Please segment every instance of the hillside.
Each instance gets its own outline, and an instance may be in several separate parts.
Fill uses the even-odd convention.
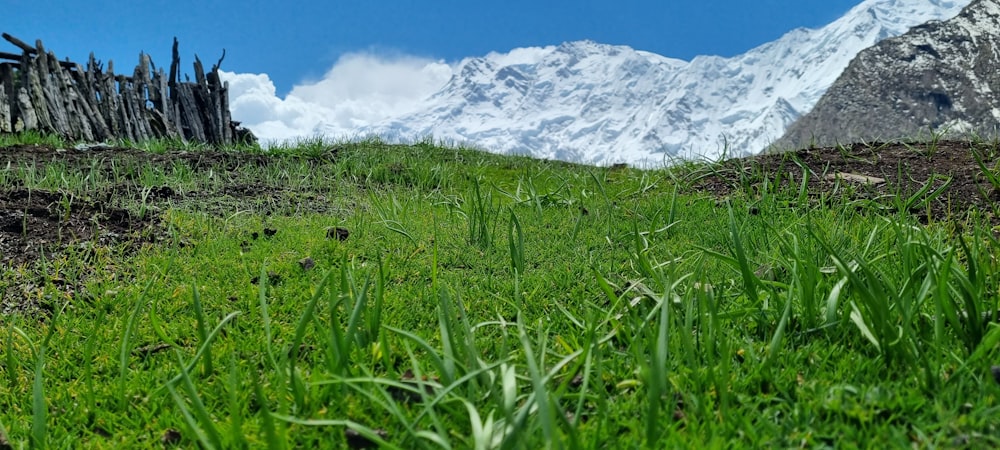
[[[816,149],[648,171],[621,166],[595,167],[421,144],[305,142],[296,147],[220,149],[170,142],[147,142],[142,148],[75,145],[51,137],[0,135],[0,293],[4,350],[0,356],[0,447],[255,448],[593,448],[620,447],[686,448],[833,447],[871,441],[888,447],[995,446],[1000,330],[995,321],[1000,273],[994,204],[1000,148],[995,142],[940,142]]]

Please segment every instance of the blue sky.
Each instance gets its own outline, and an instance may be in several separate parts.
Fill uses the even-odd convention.
[[[60,57],[83,62],[91,50],[100,61],[115,60],[117,71],[132,71],[140,50],[151,54],[155,62],[166,67],[173,36],[179,37],[184,72],[190,73],[192,56],[197,53],[207,66],[216,61],[225,47],[227,54],[222,69],[242,73],[267,73],[281,96],[298,84],[319,80],[344,56],[361,54],[389,59],[407,55],[453,63],[467,56],[480,56],[492,51],[504,52],[517,47],[551,45],[573,40],[588,39],[604,43],[625,45],[685,60],[700,54],[731,56],[775,39],[795,27],[819,27],[840,16],[861,0],[556,0],[510,0],[499,2],[393,0],[389,1],[298,1],[222,0],[63,1],[41,0],[6,0],[0,30],[32,43],[38,38]],[[14,52],[18,49],[0,40],[0,51]]]

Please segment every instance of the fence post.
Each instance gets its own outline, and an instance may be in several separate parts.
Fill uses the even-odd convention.
[[[46,50],[39,39],[33,47],[4,32],[1,36],[22,51],[20,55],[0,52],[0,133],[34,130],[56,133],[70,140],[86,140],[127,139],[134,142],[157,138],[179,138],[185,141],[197,141],[220,145],[233,145],[236,139],[256,141],[251,132],[237,128],[231,118],[228,99],[228,84],[219,79],[219,67],[225,55],[207,73],[196,55],[194,63],[195,81],[179,82],[179,62],[178,41],[174,37],[169,75],[156,67],[148,54],[141,53],[131,77],[115,74],[113,63],[109,60],[106,72],[91,53],[85,69],[76,63],[58,60],[53,52]]]

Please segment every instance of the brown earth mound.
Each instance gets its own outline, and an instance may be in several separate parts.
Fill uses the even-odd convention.
[[[151,232],[159,223],[156,205],[179,198],[178,194],[169,186],[143,188],[134,179],[134,172],[129,172],[118,185],[98,187],[82,196],[61,190],[29,189],[22,187],[0,188],[0,264],[11,266],[35,262],[41,257],[51,258],[74,246],[116,246],[135,247],[156,238]],[[268,163],[267,155],[224,152],[197,152],[175,151],[157,154],[135,149],[96,146],[84,150],[66,149],[29,145],[0,148],[0,170],[16,171],[21,165],[32,165],[38,172],[53,164],[67,171],[85,170],[96,179],[116,179],[115,171],[123,171],[123,166],[151,168],[185,164],[195,171],[204,170],[231,171],[245,164],[262,166]],[[265,190],[230,185],[225,194],[240,196],[245,190],[250,196]],[[149,208],[121,208],[130,200],[147,203]]]
[[[92,201],[76,199],[54,192],[42,190],[12,189],[14,190],[0,190],[0,263],[10,265],[31,262],[42,256],[51,257],[54,251],[83,243],[106,247],[121,243],[142,241],[141,232],[156,224],[157,220],[153,213],[143,217],[137,217],[128,211]]]
[[[760,195],[765,188],[770,192],[783,190],[787,193],[801,191],[803,179],[808,176],[805,192],[809,202],[849,202],[860,208],[883,210],[891,214],[902,208],[918,217],[923,223],[965,219],[970,211],[978,210],[997,223],[1000,216],[996,210],[1000,196],[987,173],[982,170],[979,161],[993,174],[1000,172],[996,166],[1000,150],[996,144],[972,143],[968,141],[943,141],[931,143],[880,143],[808,149],[785,153],[768,154],[726,161],[721,166],[697,170],[690,175],[692,189],[724,197],[741,190],[750,195]]]

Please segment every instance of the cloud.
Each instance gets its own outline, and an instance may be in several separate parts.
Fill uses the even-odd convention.
[[[491,52],[485,57],[502,66],[526,64],[537,64],[547,56],[551,55],[556,46],[547,46],[545,47],[530,47],[516,48],[506,53]]]
[[[263,141],[280,141],[313,136],[320,134],[333,138],[356,137],[363,128],[417,110],[425,99],[445,85],[452,75],[453,68],[444,62],[409,56],[383,57],[365,53],[352,53],[342,56],[320,80],[298,84],[283,98],[278,97],[272,80],[265,74],[236,73],[221,71],[222,79],[229,82],[230,107],[233,119],[241,122]]]

